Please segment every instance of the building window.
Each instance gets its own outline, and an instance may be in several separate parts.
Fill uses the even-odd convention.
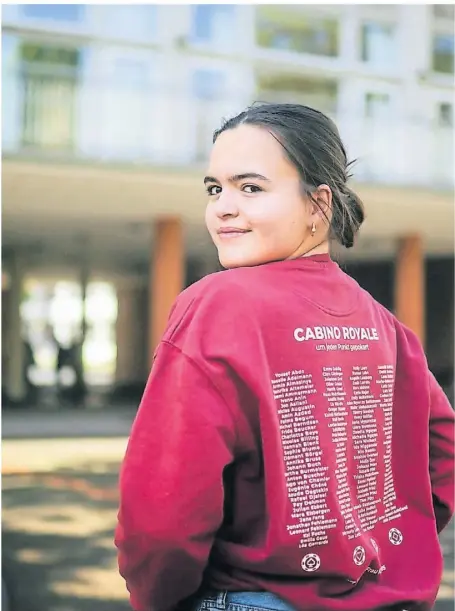
[[[440,103],[438,106],[438,111],[437,115],[438,121],[438,127],[448,127],[453,128],[453,105],[450,103]]]
[[[80,54],[78,49],[72,48],[67,48],[50,45],[45,45],[30,43],[23,43],[21,50],[21,58],[27,68],[37,67],[47,68],[53,65],[68,69],[76,68],[79,64]]]
[[[371,22],[363,23],[361,38],[361,53],[362,61],[377,65],[390,65],[394,63],[395,59],[395,27],[391,25],[382,24]]]
[[[433,35],[433,70],[436,72],[450,74],[454,74],[454,44],[455,38],[453,34],[446,34],[438,33]]]
[[[277,103],[287,102],[308,105],[330,115],[334,114],[337,108],[338,88],[338,84],[336,80],[317,78],[302,75],[298,76],[283,73],[279,74],[272,74],[268,73],[260,74],[258,73],[256,77],[257,88],[256,99],[262,101]]]
[[[336,19],[308,15],[299,10],[286,10],[278,5],[258,5],[257,10],[256,36],[257,44],[261,47],[315,55],[334,57],[338,55],[339,45],[339,25]]]
[[[23,16],[27,18],[63,22],[61,21],[72,22],[81,22],[84,16],[85,5],[79,4],[25,4],[21,6]]]
[[[24,95],[22,138],[24,146],[65,150],[71,150],[74,144],[74,137],[79,69],[81,62],[81,53],[78,49],[49,45],[43,45],[31,43],[24,43],[21,49],[22,68],[21,72]]]
[[[365,115],[367,118],[378,119],[389,118],[390,114],[390,97],[388,94],[378,93],[369,93],[371,92],[365,94]]]
[[[234,38],[232,33],[235,27],[236,5],[219,5],[201,4],[192,6],[193,12],[192,19],[193,23],[192,34],[192,39],[197,42],[215,43],[218,46],[224,46],[233,42]]]

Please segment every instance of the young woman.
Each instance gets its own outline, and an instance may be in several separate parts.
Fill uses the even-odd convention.
[[[132,607],[138,611],[170,611],[176,608],[241,611],[248,609],[346,611],[430,609],[436,600],[443,564],[438,535],[452,517],[454,501],[454,411],[430,372],[419,340],[329,258],[331,240],[350,248],[364,217],[362,202],[348,187],[349,164],[335,124],[320,112],[300,105],[254,105],[217,130],[205,183],[208,196],[206,223],[225,271],[206,277],[183,292],[172,309],[131,434],[121,476],[119,520],[116,535],[120,570],[130,591]]]

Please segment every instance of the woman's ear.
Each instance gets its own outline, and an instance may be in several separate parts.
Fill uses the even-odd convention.
[[[312,196],[311,216],[314,217],[316,222],[322,218],[326,222],[331,220],[332,214],[332,192],[330,187],[326,184],[322,184],[315,190]]]

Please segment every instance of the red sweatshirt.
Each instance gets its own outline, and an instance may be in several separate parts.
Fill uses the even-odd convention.
[[[237,591],[265,590],[281,596],[299,610],[368,611],[398,604],[420,603],[420,611],[432,608],[444,568],[437,534],[449,521],[454,507],[454,411],[430,372],[422,348],[415,337],[325,255],[226,271],[208,276],[183,292],[174,305],[166,332],[160,344],[131,435],[121,474],[121,502],[116,536],[120,570],[130,591],[132,607],[138,611],[171,611],[203,588]]]

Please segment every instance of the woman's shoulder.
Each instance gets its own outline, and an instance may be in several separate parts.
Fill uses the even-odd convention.
[[[170,341],[179,329],[187,328],[189,324],[200,323],[200,329],[208,330],[211,325],[238,318],[240,314],[245,313],[249,308],[252,293],[248,288],[247,274],[244,273],[245,268],[240,268],[210,274],[189,286],[178,296],[173,305],[170,314],[167,328],[163,339]]]
[[[180,294],[177,300],[186,303],[198,304],[199,305],[203,302],[210,302],[215,299],[223,298],[229,303],[238,300],[239,296],[247,297],[250,277],[249,268],[238,268],[236,269],[226,270],[210,274],[189,286]]]

